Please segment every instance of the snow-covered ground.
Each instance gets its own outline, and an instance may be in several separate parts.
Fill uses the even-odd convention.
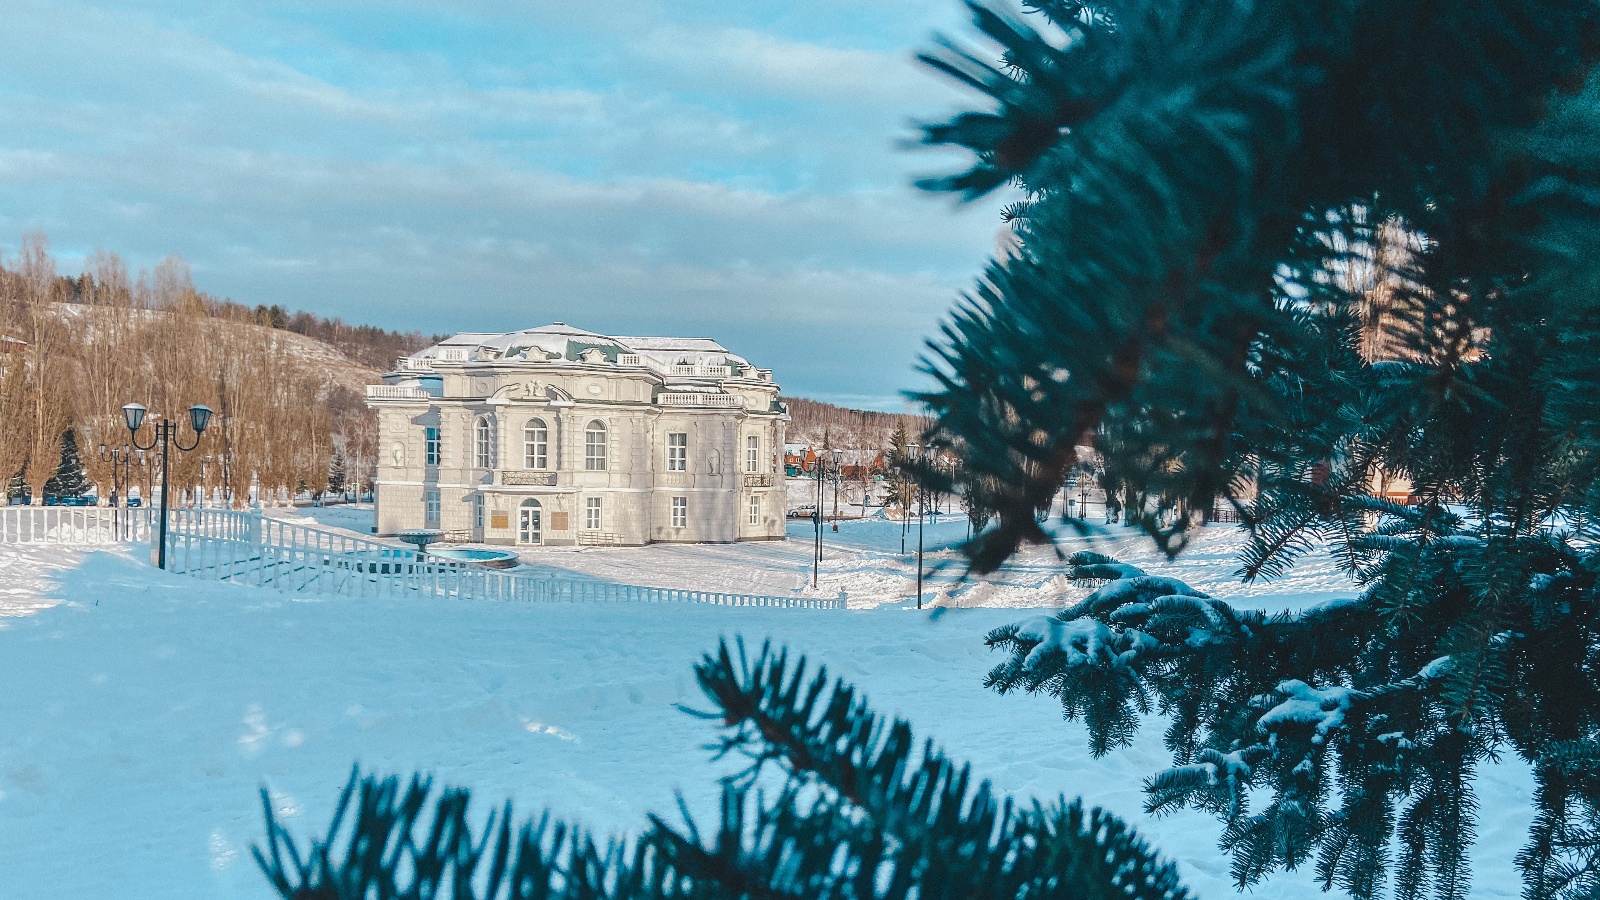
[[[197,581],[157,572],[128,552],[0,545],[0,814],[0,897],[230,900],[271,896],[248,854],[262,829],[257,789],[264,783],[288,825],[303,837],[323,829],[352,762],[383,773],[433,772],[441,782],[474,787],[481,811],[510,796],[525,815],[546,807],[606,830],[637,832],[647,811],[673,815],[677,790],[701,816],[711,816],[719,767],[709,761],[710,726],[677,710],[675,703],[701,704],[689,667],[723,635],[783,642],[859,685],[880,711],[901,715],[1017,798],[1081,795],[1126,817],[1181,866],[1184,879],[1203,898],[1233,897],[1213,819],[1193,812],[1156,820],[1143,816],[1140,779],[1168,760],[1154,722],[1132,747],[1092,760],[1081,726],[1062,722],[1058,705],[1046,697],[998,696],[982,687],[982,676],[999,658],[982,645],[986,630],[1024,614],[1017,609],[976,608],[917,613],[897,603],[844,611],[753,609],[663,605],[547,605],[294,598],[251,587]],[[1520,889],[1511,861],[1531,819],[1529,772],[1514,759],[1483,773],[1473,896],[1514,898]],[[783,552],[808,559],[805,542],[720,548],[697,559],[687,547],[565,554],[574,566],[624,569],[631,580],[691,576],[700,565],[706,586],[756,562],[746,582],[778,577]],[[1224,592],[1234,536],[1218,529],[1169,569],[1205,588],[1263,605],[1297,604],[1330,593],[1330,571],[1308,566],[1279,588]],[[831,575],[889,584],[882,525],[866,526],[830,543]],[[1272,878],[1252,898],[1304,897],[1315,893],[1309,871]],[[1153,555],[1124,533],[1113,551],[1144,566]],[[1018,580],[1050,578],[1042,556]],[[851,574],[851,558],[872,569]]]
[[[519,547],[524,562],[616,582],[659,587],[779,595],[836,596],[843,591],[851,608],[865,608],[900,602],[915,604],[917,523],[904,530],[901,523],[880,515],[870,518],[823,524],[823,557],[815,589],[811,588],[813,526],[809,520],[790,521],[787,540],[730,544],[658,544],[641,547]],[[1093,539],[1064,536],[1062,552],[1089,548],[1135,564],[1152,573],[1184,578],[1197,589],[1244,604],[1274,608],[1351,596],[1357,589],[1326,555],[1305,559],[1286,577],[1270,583],[1241,585],[1233,576],[1244,533],[1232,525],[1197,529],[1190,545],[1176,561],[1167,561],[1141,532],[1121,526],[1111,526]],[[980,582],[966,580],[956,546],[968,537],[968,524],[961,514],[930,516],[922,535],[927,573],[923,589],[925,605],[960,607],[1034,607],[1060,605],[1087,593],[1066,580],[1054,548],[1027,547],[1001,572]],[[269,514],[371,536],[372,509],[335,506],[269,510]]]

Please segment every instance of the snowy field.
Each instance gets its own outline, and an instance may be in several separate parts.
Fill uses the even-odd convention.
[[[701,703],[689,666],[722,635],[784,642],[860,685],[879,710],[904,716],[1003,790],[1021,798],[1081,795],[1128,818],[1165,854],[1179,861],[1185,881],[1203,898],[1235,897],[1215,841],[1220,826],[1196,812],[1154,820],[1143,815],[1139,779],[1166,763],[1158,724],[1147,728],[1134,747],[1092,760],[1081,728],[1063,722],[1055,700],[994,694],[981,687],[982,676],[999,658],[981,644],[986,630],[1025,614],[1014,608],[962,608],[919,614],[898,603],[845,611],[750,609],[657,605],[563,605],[298,599],[260,589],[163,575],[124,552],[0,546],[0,788],[0,897],[230,900],[271,896],[248,853],[263,832],[257,790],[264,783],[289,826],[304,838],[323,829],[352,762],[383,773],[432,772],[441,782],[474,787],[482,811],[510,796],[525,815],[546,807],[604,830],[637,832],[649,810],[673,816],[677,790],[698,814],[711,815],[717,767],[704,747],[714,731],[674,707]],[[1531,777],[1513,760],[1486,772],[1479,783],[1483,812],[1474,860],[1474,897],[1516,897],[1520,887],[1511,861],[1530,820]],[[1297,605],[1339,591],[1333,570],[1309,565],[1278,587],[1225,590],[1234,533],[1218,528],[1167,571],[1254,605]],[[694,577],[690,547],[550,554],[551,562],[630,580]],[[892,524],[842,530],[831,578],[893,596],[895,580],[881,531]],[[709,554],[704,564],[704,588],[757,562],[744,583],[795,576],[794,559],[808,560],[806,543],[792,542]],[[1277,877],[1248,896],[1287,899],[1316,893],[1309,871]],[[1014,583],[1049,582],[1048,556],[1024,560]],[[1038,586],[992,589],[988,598],[1013,603],[1049,592]],[[1121,534],[1111,549],[1144,566],[1152,555]]]

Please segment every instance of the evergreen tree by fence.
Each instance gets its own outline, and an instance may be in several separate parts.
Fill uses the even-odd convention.
[[[973,52],[946,43],[924,59],[985,97],[987,107],[926,128],[925,141],[972,150],[972,168],[926,186],[974,198],[1014,182],[1026,195],[1006,211],[1018,234],[1015,252],[993,262],[944,328],[927,365],[941,386],[922,397],[940,419],[928,437],[962,456],[964,476],[988,490],[1000,520],[967,548],[976,571],[994,570],[1023,542],[1049,540],[1035,519],[1092,442],[1110,494],[1167,552],[1180,552],[1195,511],[1231,501],[1253,536],[1240,575],[1267,579],[1325,540],[1366,590],[1347,602],[1278,617],[1246,612],[1107,559],[1079,558],[1073,576],[1113,580],[1062,615],[1028,620],[989,636],[1009,656],[990,677],[996,689],[1046,691],[1087,724],[1097,753],[1123,744],[1146,712],[1165,716],[1175,767],[1148,781],[1151,812],[1187,805],[1216,813],[1241,887],[1288,866],[1314,865],[1325,886],[1359,896],[1466,898],[1477,766],[1508,752],[1534,764],[1536,817],[1520,862],[1529,899],[1596,897],[1600,884],[1600,295],[1600,7],[1577,0],[1329,3],[1144,0],[1106,6],[1032,0],[1030,22],[974,5],[976,25],[995,47]],[[1373,496],[1394,478],[1410,482],[1410,505]]]

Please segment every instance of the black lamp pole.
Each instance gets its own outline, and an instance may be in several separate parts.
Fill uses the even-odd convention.
[[[155,422],[153,435],[149,444],[140,444],[137,435],[145,417],[146,407],[137,403],[131,403],[122,407],[134,448],[149,451],[159,445],[161,450],[161,489],[160,493],[157,559],[157,568],[166,569],[166,539],[168,527],[169,483],[169,445],[187,453],[197,448],[213,411],[204,405],[194,405],[189,409],[191,426],[195,434],[193,442],[186,447],[177,437],[177,423],[162,419]]]
[[[101,460],[110,463],[113,480],[110,504],[113,511],[114,529],[120,539],[123,532],[122,525],[122,518],[118,504],[121,499],[124,485],[131,480],[131,467],[133,463],[134,449],[126,445],[120,448],[109,448],[104,444],[100,444],[98,449]]]
[[[834,512],[832,529],[836,534],[839,529],[839,496],[842,468],[842,451],[835,449],[832,453],[834,465],[832,477],[834,492]]]
[[[917,489],[917,609],[922,609],[922,528],[928,518],[928,494],[919,483]],[[912,444],[915,449],[918,463],[923,462],[922,448]]]
[[[823,476],[824,458],[821,453],[816,453],[815,492],[815,499],[813,509],[814,535],[813,560],[813,588],[818,587],[818,575],[822,551],[822,534]]]

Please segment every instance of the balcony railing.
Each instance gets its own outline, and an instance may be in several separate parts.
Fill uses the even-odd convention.
[[[366,398],[371,399],[394,400],[430,400],[434,397],[426,391],[416,387],[393,385],[367,385],[366,390]]]
[[[668,374],[674,376],[705,377],[727,378],[732,376],[732,368],[728,366],[686,365],[673,365],[668,367]]]
[[[432,358],[418,358],[406,356],[398,358],[395,367],[395,371],[433,372]]]
[[[657,404],[662,406],[731,408],[743,408],[745,399],[738,395],[690,393],[663,393],[657,396]]]
[[[441,361],[465,361],[468,357],[468,351],[463,348],[455,347],[453,348],[441,348],[438,352],[436,358]]]
[[[617,364],[620,366],[630,366],[637,367],[643,364],[639,355],[635,354],[619,354]]]
[[[749,487],[772,487],[774,484],[774,476],[770,473],[747,473],[743,475],[744,486]]]

